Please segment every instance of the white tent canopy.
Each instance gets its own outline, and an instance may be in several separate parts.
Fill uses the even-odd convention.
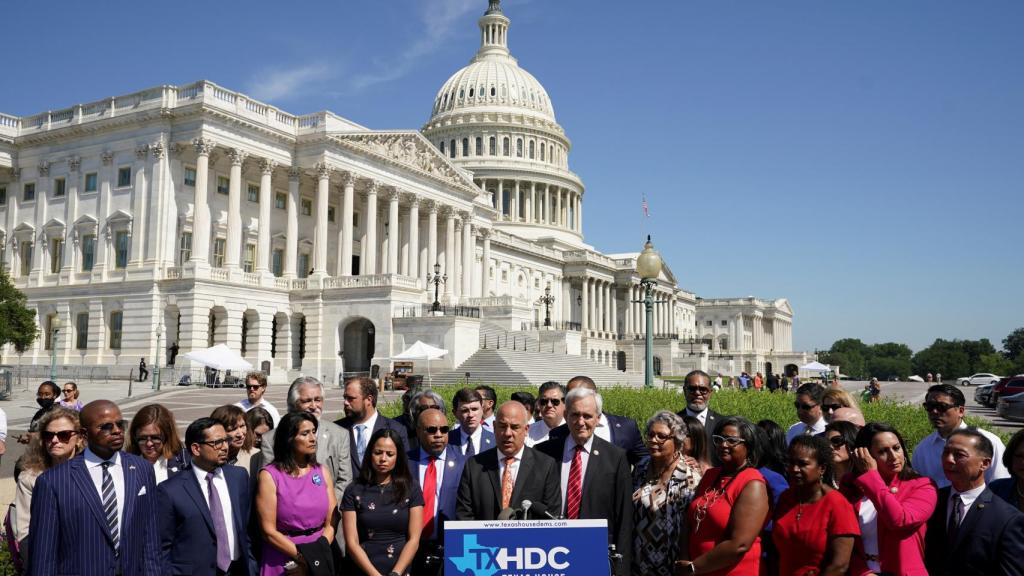
[[[219,344],[209,348],[193,351],[187,353],[182,356],[183,358],[214,369],[221,370],[248,371],[253,369],[253,365],[247,361],[237,352],[231,349],[224,344]]]
[[[392,357],[392,360],[424,360],[427,368],[427,380],[429,386],[431,382],[430,375],[430,361],[444,357],[448,354],[448,350],[435,347],[417,340],[414,344],[404,351]]]
[[[832,369],[828,366],[816,361],[815,361],[800,367],[800,370],[818,372],[826,372]]]

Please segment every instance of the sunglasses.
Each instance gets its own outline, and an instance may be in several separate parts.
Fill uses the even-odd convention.
[[[119,421],[108,422],[103,424],[98,427],[100,431],[105,434],[109,434],[113,433],[115,427],[119,430],[123,432],[126,428],[126,424],[127,424],[125,420],[117,420]]]
[[[923,408],[928,412],[937,412],[942,413],[947,411],[953,408],[958,407],[954,404],[950,404],[934,401],[929,401],[922,404]]]
[[[56,437],[60,443],[67,444],[77,433],[77,431],[71,430],[64,430],[56,432],[46,431],[41,432],[41,438],[44,443],[49,443]]]
[[[537,400],[537,401],[540,406],[544,406],[549,404],[555,407],[559,406],[562,402],[562,400],[558,398],[541,398]]]
[[[707,395],[711,393],[711,389],[709,387],[691,386],[686,386],[686,391],[693,394]]]
[[[226,438],[222,438],[214,440],[207,441],[203,441],[197,442],[210,447],[214,449],[219,449],[226,446],[230,440]]]
[[[63,390],[63,393],[68,394],[70,394],[74,392],[74,390],[70,388],[68,388]]]
[[[828,439],[833,448],[840,448],[846,445],[845,440],[839,435],[831,437]]]
[[[246,385],[246,389],[249,390],[256,390],[263,387],[263,385],[262,385],[256,384],[258,385]]]
[[[801,410],[808,411],[819,405],[817,404],[806,404],[796,401],[794,405],[796,409]]]
[[[428,426],[421,429],[430,435],[434,435],[440,433],[444,434],[448,434],[450,430],[450,426]]]
[[[430,409],[441,410],[441,407],[435,404],[432,404],[428,405],[421,405],[419,408],[421,412]]]
[[[833,412],[844,406],[837,404],[823,404],[821,405],[824,411]]]
[[[712,435],[712,441],[716,446],[720,446],[724,445],[730,447],[734,447],[745,442],[745,439],[738,437],[726,436]]]
[[[144,436],[138,436],[134,439],[137,445],[144,445],[150,442],[154,444],[162,444],[164,440],[163,436],[159,435],[146,435]]]

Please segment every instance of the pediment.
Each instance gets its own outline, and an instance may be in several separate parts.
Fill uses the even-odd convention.
[[[51,218],[43,227],[44,230],[48,230],[65,229],[65,224],[62,220],[55,218]]]
[[[95,226],[99,223],[93,216],[86,214],[79,217],[74,223],[74,227],[80,227]]]
[[[108,226],[112,224],[131,223],[133,219],[131,214],[123,210],[117,210],[107,218],[107,222]]]
[[[418,131],[397,131],[391,132],[348,133],[330,135],[331,140],[345,147],[365,153],[419,174],[455,187],[471,194],[475,197],[483,193],[468,173],[453,164]]]
[[[34,233],[36,229],[32,223],[25,221],[16,226],[14,230],[14,234],[27,233]]]
[[[792,316],[794,311],[786,298],[781,298],[776,300],[774,304],[777,309]]]

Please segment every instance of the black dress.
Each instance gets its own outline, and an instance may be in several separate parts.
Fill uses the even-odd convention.
[[[342,511],[352,511],[356,513],[359,542],[374,567],[382,574],[390,573],[396,563],[407,540],[410,508],[424,505],[422,493],[419,487],[414,483],[410,483],[410,494],[398,502],[394,502],[392,483],[382,486],[370,485],[356,482],[349,485],[345,492],[341,507]]]

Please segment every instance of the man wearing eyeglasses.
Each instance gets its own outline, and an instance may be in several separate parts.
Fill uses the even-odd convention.
[[[539,387],[536,403],[540,415],[540,419],[530,425],[526,441],[526,445],[531,447],[548,439],[551,430],[565,423],[564,415],[565,407],[564,403],[565,389],[558,381],[547,381]]]
[[[157,489],[157,502],[160,518],[161,568],[164,574],[183,574],[199,576],[255,576],[257,568],[249,543],[247,524],[249,520],[251,499],[248,476],[244,469],[228,465],[228,438],[224,427],[216,420],[204,416],[191,423],[185,432],[185,443],[191,455],[191,469],[160,484]]]
[[[416,435],[419,447],[409,451],[410,470],[413,478],[421,488],[424,500],[423,516],[424,524],[418,550],[412,565],[411,573],[419,575],[440,575],[443,567],[443,533],[445,521],[456,519],[456,503],[460,479],[466,459],[456,447],[448,445],[449,425],[443,409],[428,408],[418,412]]]
[[[711,442],[715,427],[722,416],[709,408],[710,400],[714,392],[709,374],[699,370],[693,370],[684,377],[684,392],[687,404],[685,410],[678,412],[679,416],[684,418],[688,416],[698,419],[704,427],[707,440],[707,446],[712,446]]]
[[[277,409],[268,401],[264,399],[264,395],[267,389],[268,384],[266,379],[266,375],[260,372],[255,372],[247,375],[245,382],[246,392],[247,397],[235,404],[247,412],[256,407],[260,407],[264,409],[271,415],[275,428],[279,425],[281,417]]]
[[[153,467],[141,457],[122,452],[125,438],[125,423],[118,407],[105,399],[86,404],[81,413],[82,432],[88,441],[86,450],[63,465],[49,469],[38,478],[33,492],[30,529],[31,538],[29,572],[30,576],[49,576],[55,574],[77,574],[81,576],[103,576],[124,574],[154,576],[161,574],[155,500],[156,483]]]
[[[948,438],[955,430],[967,428],[967,424],[963,421],[965,409],[965,397],[957,387],[949,384],[937,384],[928,388],[923,406],[935,431],[923,439],[913,450],[912,467],[918,473],[931,478],[940,489],[951,484],[946,477],[942,463],[942,453]],[[978,429],[993,445],[992,465],[985,471],[985,482],[990,483],[996,479],[1009,477],[1009,473],[1003,463],[1003,453],[1005,448],[999,437],[986,430]]]
[[[825,391],[824,387],[815,383],[807,383],[800,386],[797,390],[794,404],[797,413],[798,421],[789,428],[786,434],[787,445],[796,437],[800,435],[815,435],[823,434],[827,423],[823,416],[821,405]]]

